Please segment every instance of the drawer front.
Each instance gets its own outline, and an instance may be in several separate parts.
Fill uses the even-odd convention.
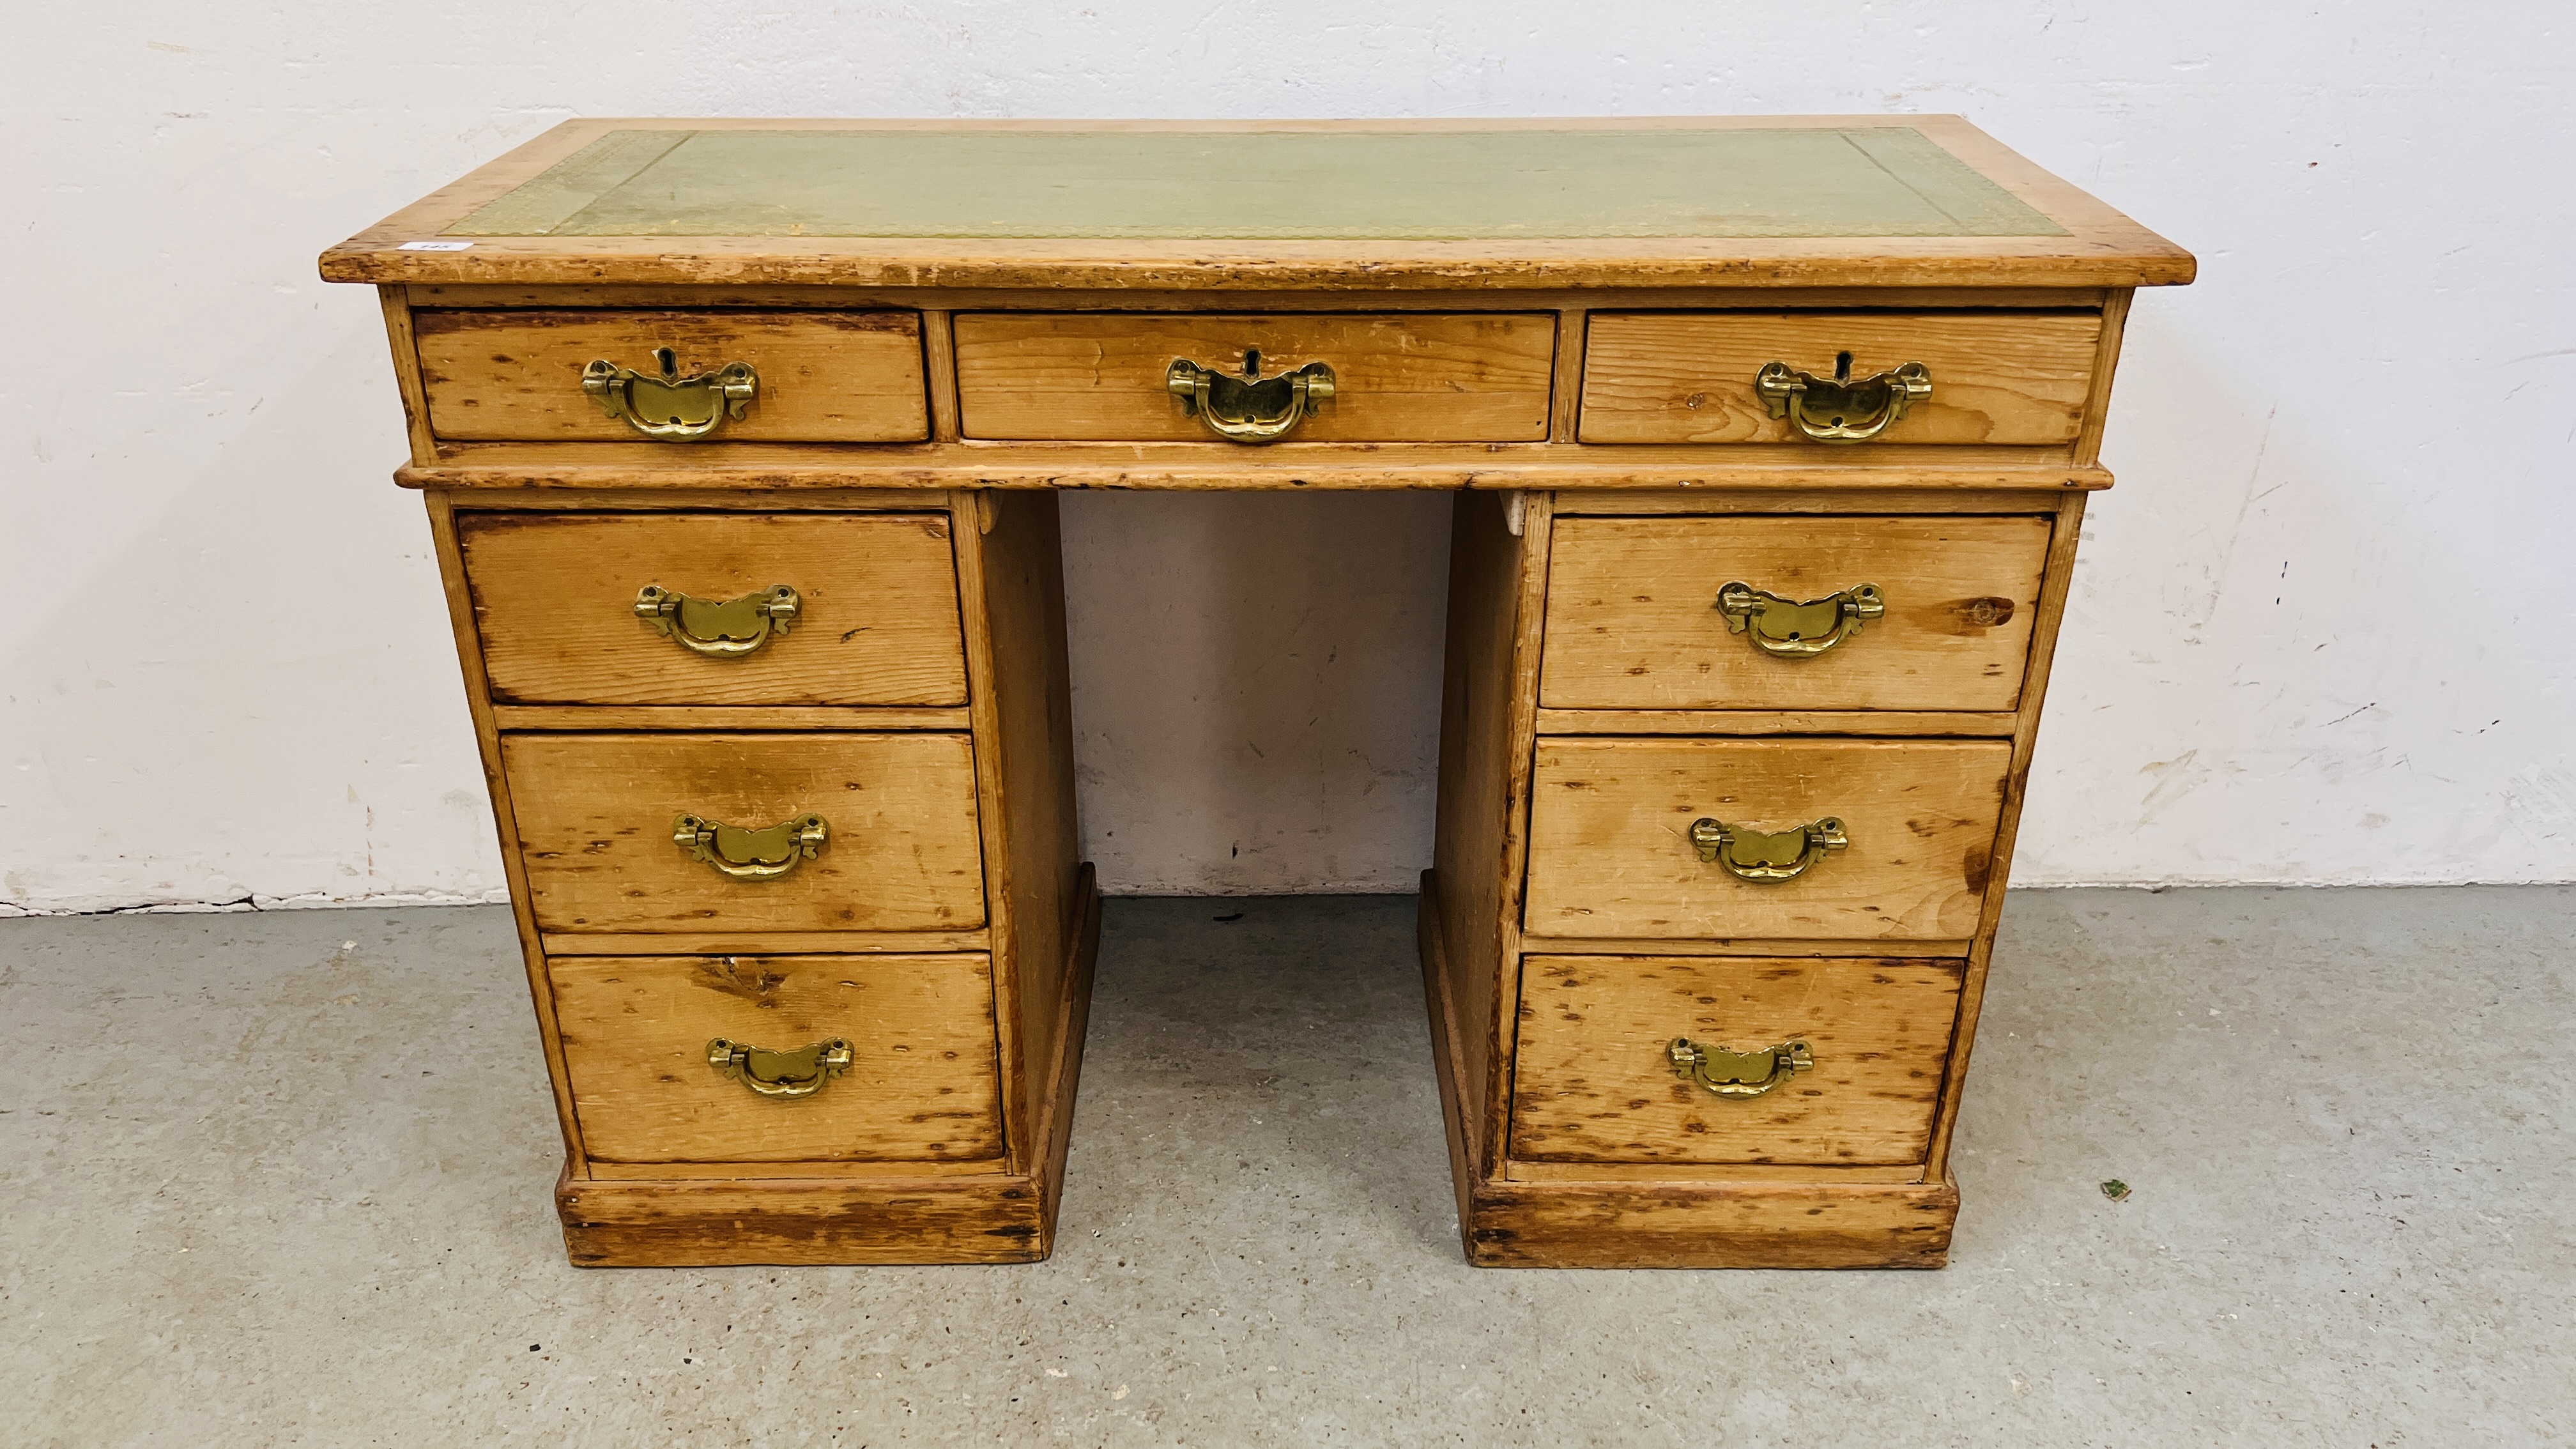
[[[1892,1165],[1923,1162],[1948,1055],[1964,969],[1962,961],[1701,958],[1529,957],[1523,970],[1510,1155],[1534,1162],[1837,1165]],[[1698,1062],[1677,1067],[1671,1047],[1677,1038],[1699,1048],[1742,1054],[1760,1065],[1730,1073],[1723,1058],[1708,1058],[1706,1074],[1745,1096],[1725,1095],[1699,1079]],[[1804,1041],[1811,1067],[1782,1073],[1776,1049]]]
[[[2019,699],[2051,534],[2050,519],[2022,517],[1816,517],[1564,518],[1553,525],[1541,702],[1551,708],[2011,711]]]
[[[608,412],[583,389],[583,372],[594,360],[657,377],[656,349],[671,349],[677,375],[683,379],[744,362],[754,373],[753,395],[736,418],[727,411],[704,436],[711,441],[903,442],[927,438],[927,405],[919,318],[916,313],[884,311],[740,312],[431,309],[412,314],[431,426],[439,437],[460,440],[571,441],[645,441],[645,433]]]
[[[1345,442],[1543,441],[1546,437],[1556,323],[1550,314],[1249,315],[961,314],[954,322],[962,427],[967,437],[1006,440],[1210,441],[1218,436],[1169,385],[1170,368],[1180,359],[1239,377],[1248,351],[1258,351],[1264,379],[1322,362],[1334,376],[1334,390],[1285,436],[1296,441]]]
[[[457,514],[456,528],[493,700],[505,703],[962,706],[967,700],[955,565],[946,514],[550,514],[493,512]],[[794,591],[794,609],[781,621],[746,607],[718,614],[714,606],[766,594],[781,584]],[[647,589],[663,591],[659,613],[639,596]]]
[[[2076,438],[2091,382],[2101,321],[2096,313],[1961,312],[1918,314],[1844,313],[1594,313],[1589,324],[1578,435],[1586,443],[1777,443],[1802,441],[1794,417],[1776,417],[1756,388],[1757,374],[1774,361],[1823,381],[1835,378],[1846,353],[1848,378],[1857,382],[1917,361],[1926,368],[1932,391],[1887,424],[1877,440],[1921,444],[2065,444]],[[1861,428],[1864,414],[1821,412],[1827,394],[1814,393],[1809,419]]]
[[[1961,940],[1975,930],[1991,866],[2010,754],[2008,742],[1816,739],[1546,739],[1537,745],[1525,929],[1542,938]],[[1762,870],[1764,857],[1746,831],[1781,836],[1828,818],[1841,822],[1842,849],[1813,849],[1791,879],[1746,879],[1728,867]],[[1738,829],[1738,839],[1704,860],[1692,827],[1701,819]]]
[[[984,925],[985,912],[971,744],[964,734],[505,734],[501,750],[536,924],[547,932],[961,930]],[[678,843],[678,816],[757,831],[816,815],[823,817],[823,837],[808,856],[799,845],[721,838],[696,849]]]
[[[844,956],[559,958],[548,963],[565,1062],[585,1150],[595,1160],[626,1163],[697,1162],[970,1161],[1003,1153],[989,958],[981,955],[848,955]],[[721,1039],[741,1048],[786,1054],[833,1041],[848,1043],[847,1066],[839,1070],[749,1056],[726,1069],[711,1064],[711,1042]]]

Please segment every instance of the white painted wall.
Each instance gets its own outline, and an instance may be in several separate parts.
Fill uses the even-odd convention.
[[[417,501],[385,481],[402,445],[373,295],[313,280],[318,249],[563,117],[620,114],[1345,116],[1955,111],[2201,253],[2202,283],[2140,298],[2106,455],[2123,480],[2096,508],[2017,871],[2023,882],[2576,880],[2576,517],[2576,243],[2575,27],[2562,4],[2075,4],[2044,0],[1639,0],[1613,7],[1484,0],[921,5],[696,3],[213,6],[133,0],[11,13],[0,269],[9,364],[0,374],[0,902],[47,911],[187,901],[454,898],[493,894],[500,880]],[[1082,767],[1090,836],[1113,889],[1406,889],[1426,856],[1444,516],[1435,499],[1071,499]]]

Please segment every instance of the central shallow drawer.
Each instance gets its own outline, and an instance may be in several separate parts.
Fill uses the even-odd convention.
[[[1543,441],[1547,436],[1556,320],[1549,314],[959,314],[954,323],[962,431],[971,439],[1084,441],[1213,441],[1216,436],[1171,389],[1168,378],[1176,360],[1240,377],[1249,352],[1258,351],[1263,379],[1322,362],[1334,374],[1334,392],[1286,436],[1297,442],[1426,442]]]
[[[533,912],[545,932],[964,930],[985,924],[972,745],[966,735],[816,732],[789,734],[622,733],[503,736],[503,764]],[[810,852],[722,838],[695,848],[681,842],[680,817],[757,832],[821,816],[822,834]]]
[[[1553,527],[1540,703],[1549,708],[2010,711],[2019,699],[2051,534],[2050,520],[2036,517],[1807,517],[1560,518]],[[1770,605],[1822,605],[1838,632],[1801,640],[1797,623],[1818,611]]]
[[[478,512],[457,514],[456,530],[493,700],[508,703],[956,706],[967,702],[958,594],[948,517],[943,514],[590,514]],[[783,587],[793,591],[793,610],[778,621],[726,605]],[[642,595],[650,588],[671,603],[648,619]]]
[[[599,361],[654,379],[663,375],[655,350],[670,349],[674,376],[685,380],[742,362],[753,370],[752,394],[738,417],[722,416],[705,436],[711,441],[902,442],[928,437],[925,377],[918,313],[894,311],[808,311],[422,310],[412,316],[431,428],[439,437],[464,441],[648,441],[629,421],[611,416],[583,389],[584,370]]]
[[[1975,930],[1990,873],[2010,755],[2006,741],[1548,738],[1538,742],[1531,812],[1526,931],[1549,938],[1920,940],[1963,941]],[[1840,823],[1841,849],[1815,849],[1802,870],[1786,879],[1744,878],[1727,861],[1761,872],[1763,854],[1740,845],[1717,847],[1707,860],[1692,828],[1699,820],[1780,837],[1829,820]]]
[[[2090,388],[2101,324],[2097,313],[1966,311],[1950,313],[1601,313],[1590,318],[1578,435],[1586,443],[1800,443],[1795,417],[1775,416],[1755,380],[1773,362],[1821,381],[1863,381],[1910,363],[1923,363],[1931,392],[1886,425],[1876,441],[1927,444],[2065,444],[2077,437]],[[1861,413],[1818,412],[1810,422],[1865,427]]]
[[[571,1093],[588,1157],[607,1162],[975,1161],[999,1156],[1002,1148],[990,959],[979,955],[559,958],[548,965]],[[773,1072],[763,1079],[772,1095],[753,1090],[743,1072],[711,1064],[710,1044],[714,1041],[786,1053],[835,1041],[849,1044],[847,1067],[804,1078]],[[786,1095],[812,1081],[810,1094]]]
[[[1510,1155],[1523,1161],[1693,1164],[1896,1165],[1923,1161],[1943,1080],[1964,970],[1960,961],[1534,956],[1524,961]],[[1783,1074],[1757,1096],[1725,1096],[1675,1069],[1674,1041],[1757,1057],[1798,1041],[1807,1044],[1810,1067]]]

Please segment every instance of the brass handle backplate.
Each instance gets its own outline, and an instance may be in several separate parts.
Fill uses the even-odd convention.
[[[781,583],[763,592],[720,602],[692,597],[652,584],[639,589],[633,607],[634,613],[664,635],[692,651],[713,657],[740,657],[760,647],[772,634],[785,635],[801,614],[801,597],[795,588]]]
[[[824,816],[812,813],[762,829],[745,829],[691,814],[678,815],[673,824],[674,842],[693,859],[705,862],[726,876],[744,880],[770,879],[785,875],[803,860],[815,857],[827,842],[829,832]]]
[[[835,1038],[790,1051],[776,1051],[718,1038],[707,1043],[707,1063],[727,1078],[738,1080],[755,1093],[766,1097],[799,1098],[821,1093],[831,1077],[848,1072],[853,1060],[853,1048],[847,1040]]]
[[[738,361],[683,378],[677,373],[675,352],[669,348],[656,348],[653,354],[659,374],[637,372],[600,358],[587,363],[580,378],[583,391],[612,420],[623,420],[642,435],[660,440],[685,441],[707,437],[728,417],[740,421],[757,394],[758,378],[750,363]]]
[[[1173,360],[1167,371],[1167,388],[1183,401],[1184,408],[1221,437],[1239,444],[1270,443],[1288,435],[1319,405],[1335,397],[1337,382],[1332,368],[1317,361],[1265,379],[1260,377],[1262,358],[1259,349],[1247,349],[1240,378],[1182,359]]]
[[[1855,382],[1849,378],[1849,353],[1843,353],[1834,377],[1820,378],[1775,360],[1760,367],[1753,382],[1756,394],[1767,404],[1772,418],[1786,418],[1799,433],[1813,441],[1831,444],[1857,443],[1875,439],[1906,414],[1911,405],[1932,396],[1933,384],[1927,367],[1918,360]]]
[[[1812,1070],[1814,1065],[1810,1043],[1799,1039],[1745,1053],[1699,1044],[1677,1036],[1667,1046],[1668,1061],[1676,1075],[1724,1098],[1748,1098],[1762,1095],[1787,1082],[1794,1074]]]
[[[1840,819],[1829,817],[1784,832],[1768,833],[1703,817],[1691,823],[1689,838],[1701,862],[1718,864],[1738,879],[1759,884],[1787,882],[1805,873],[1828,853],[1846,849],[1849,843]]]
[[[1876,584],[1862,584],[1817,600],[1797,601],[1751,587],[1740,580],[1722,585],[1715,602],[1730,632],[1744,634],[1767,656],[1792,660],[1810,659],[1822,655],[1859,631],[1864,623],[1881,618],[1885,612],[1884,592]]]

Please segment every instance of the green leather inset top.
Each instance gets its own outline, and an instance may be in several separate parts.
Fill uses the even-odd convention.
[[[626,130],[612,132],[447,229],[450,236],[783,236],[1005,239],[1451,239],[2065,236],[2064,230],[1910,126],[1844,128],[1281,132],[782,130]]]

